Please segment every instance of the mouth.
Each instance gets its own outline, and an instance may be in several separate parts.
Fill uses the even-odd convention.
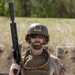
[[[34,45],[41,45],[41,42],[37,41],[36,42],[35,40]]]
[[[32,43],[32,47],[37,50],[41,49],[42,48],[42,44],[38,42],[34,42],[36,43]]]
[[[34,45],[41,45],[41,43],[34,43]]]

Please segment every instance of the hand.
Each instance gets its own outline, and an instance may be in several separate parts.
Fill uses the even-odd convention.
[[[15,74],[18,75],[20,70],[21,66],[14,62],[14,59],[12,59],[12,66],[11,64],[9,75],[16,75],[14,74],[13,71],[14,69],[18,70],[17,74]]]
[[[18,74],[20,70],[20,65],[19,65],[15,63],[16,64],[12,64],[10,68],[10,72],[9,75],[14,75],[13,70],[15,69],[19,70],[18,71],[16,75],[18,75]]]

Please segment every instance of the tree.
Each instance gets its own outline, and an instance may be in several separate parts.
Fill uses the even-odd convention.
[[[8,16],[9,14],[9,10],[8,3],[9,1],[13,1],[15,5],[14,4],[15,11],[15,15],[19,17],[41,17],[45,18],[50,17],[56,17],[61,18],[59,17],[63,18],[67,17],[65,18],[75,18],[75,3],[74,5],[75,1],[75,0],[0,0],[0,16]]]
[[[2,0],[0,0],[0,16],[4,16],[4,1]]]
[[[15,2],[15,6],[16,16],[20,16],[25,17],[23,16],[27,17],[30,16],[30,0],[16,0]]]

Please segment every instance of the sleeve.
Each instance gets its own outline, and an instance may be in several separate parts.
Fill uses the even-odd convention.
[[[57,59],[55,60],[57,71],[58,74],[56,75],[66,75],[66,70],[63,65],[60,61],[61,60]]]

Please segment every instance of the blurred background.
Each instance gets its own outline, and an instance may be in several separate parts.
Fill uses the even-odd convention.
[[[41,18],[39,17],[45,18],[50,18],[50,17],[54,18],[52,17],[57,18],[75,18],[75,3],[74,5],[75,1],[75,0],[46,0],[48,1],[44,0],[0,0],[0,16],[9,16],[9,11],[8,2],[12,1],[13,3],[14,1],[15,7],[15,16],[20,17],[38,17]]]
[[[50,53],[54,54],[54,55],[59,57],[63,64],[65,68],[68,75],[75,75],[75,0],[0,0],[0,75],[8,75],[10,66],[11,65],[12,53],[11,47],[12,47],[11,31],[10,26],[11,21],[10,19],[9,6],[9,2],[13,2],[14,3],[14,7],[15,21],[17,26],[18,38],[18,42],[23,41],[23,46],[27,47],[28,45],[25,40],[26,31],[27,31],[29,25],[33,23],[41,23],[47,26],[49,31],[50,39],[50,41],[48,45],[47,46],[49,47]]]

